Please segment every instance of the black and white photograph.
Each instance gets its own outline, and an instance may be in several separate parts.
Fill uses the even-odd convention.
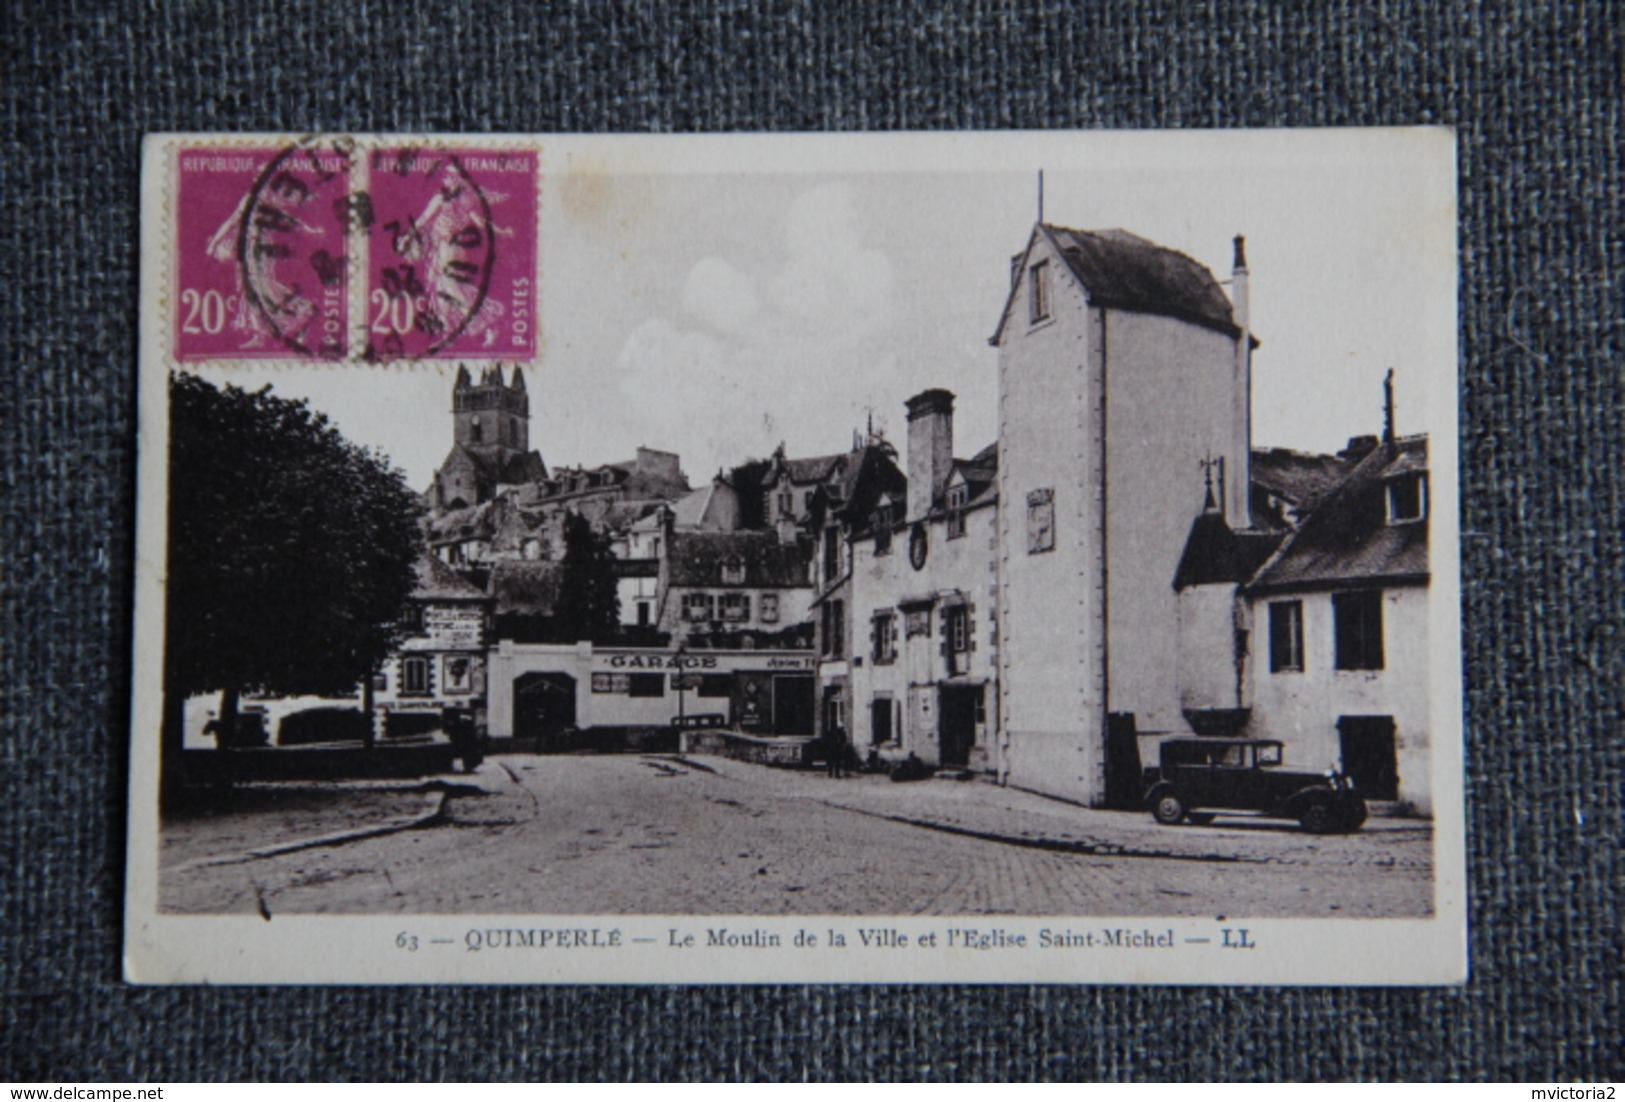
[[[1455,984],[1466,979],[1458,553],[1454,137],[1446,129],[1295,132],[487,138],[160,136],[147,140],[127,974],[141,983],[865,981]],[[427,198],[391,222],[387,194]]]

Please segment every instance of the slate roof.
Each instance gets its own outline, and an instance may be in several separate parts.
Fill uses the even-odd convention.
[[[843,514],[852,518],[859,528],[865,525],[884,495],[891,493],[906,494],[907,476],[898,468],[893,450],[876,444],[868,444],[851,453],[835,490],[839,496],[835,503]]]
[[[426,552],[419,556],[414,565],[416,580],[411,597],[420,602],[485,600],[488,595],[434,556]]]
[[[1347,477],[1295,531],[1289,534],[1247,587],[1253,592],[1325,588],[1362,583],[1425,584],[1428,579],[1428,520],[1391,524],[1386,521],[1386,485],[1390,478],[1427,469],[1427,437],[1417,436],[1382,444],[1355,465]]]
[[[552,615],[557,605],[563,571],[562,564],[545,561],[503,560],[492,564],[489,582],[490,595],[494,600],[494,610],[497,615],[545,616]]]
[[[954,459],[954,470],[962,474],[967,484],[968,492],[967,506],[979,504],[997,499],[997,444],[993,443],[968,460]]]
[[[1240,336],[1229,299],[1208,268],[1191,257],[1121,229],[1085,231],[1043,223],[1037,229],[1049,238],[1095,306],[1176,318],[1235,337]],[[996,344],[1011,310],[1008,298],[999,328],[992,340]],[[1019,285],[1012,280],[1010,296],[1014,297]]]
[[[1349,473],[1352,465],[1340,456],[1298,451],[1282,448],[1254,448],[1251,453],[1251,479],[1255,486],[1290,502],[1301,512],[1312,511]]]
[[[674,527],[685,529],[697,529],[705,522],[708,511],[718,488],[716,480],[685,495],[671,505]]]
[[[1082,231],[1046,226],[1068,264],[1097,306],[1173,317],[1211,328],[1235,338],[1241,334],[1234,322],[1230,300],[1206,267],[1188,256],[1121,229],[1097,231]]]
[[[454,444],[442,468],[457,457],[466,458],[475,468],[486,492],[497,484],[516,484],[533,482],[547,478],[548,472],[538,451],[505,454]]]
[[[1249,580],[1278,547],[1283,537],[1278,533],[1232,531],[1219,511],[1200,514],[1193,523],[1172,584],[1176,591],[1192,586],[1220,583],[1239,584]]]
[[[722,588],[722,565],[729,557],[738,556],[745,566],[744,580],[738,588],[785,588],[810,587],[807,551],[801,544],[782,544],[775,533],[755,531],[725,532],[693,532],[675,531],[671,536],[668,549],[668,584],[674,586]]]
[[[451,510],[429,519],[428,529],[431,542],[455,542],[464,539],[489,539],[493,532],[491,516],[492,500],[482,503]]]
[[[779,464],[794,484],[805,484],[822,481],[829,477],[839,462],[846,458],[844,453],[824,456],[804,458],[781,458]]]

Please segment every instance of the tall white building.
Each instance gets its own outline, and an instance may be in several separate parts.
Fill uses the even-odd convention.
[[[1232,530],[1249,527],[1251,335],[1247,324],[1247,269],[1239,237],[1230,297],[1203,264],[1122,230],[1086,232],[1040,223],[1012,262],[1009,293],[992,341],[999,354],[999,429],[998,502],[1000,772],[1015,785],[1098,806],[1127,796],[1138,780],[1138,741],[1146,735],[1190,733],[1181,700],[1178,652],[1179,605],[1173,583],[1194,519],[1203,512],[1210,478],[1216,506]]]

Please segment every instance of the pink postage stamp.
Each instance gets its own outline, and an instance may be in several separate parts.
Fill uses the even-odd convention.
[[[328,143],[304,142],[285,147],[189,147],[179,151],[175,206],[175,282],[172,302],[175,359],[182,361],[229,359],[343,359],[347,354],[349,318],[346,225],[351,219],[351,143],[342,140]]]
[[[511,361],[532,361],[536,350],[537,152],[532,150],[426,148],[401,145],[374,150],[369,157],[368,190],[372,219],[367,248],[366,358],[380,360],[498,356]]]

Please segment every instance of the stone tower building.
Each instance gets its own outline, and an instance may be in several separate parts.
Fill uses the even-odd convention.
[[[1193,521],[1205,509],[1205,470],[1214,472],[1215,507],[1230,530],[1249,528],[1250,372],[1254,342],[1247,319],[1246,266],[1238,240],[1231,300],[1209,270],[1192,258],[1120,230],[1086,232],[1040,223],[1012,262],[1009,294],[993,342],[999,353],[1000,419],[999,645],[1004,771],[1010,782],[1095,806],[1107,802],[1114,773],[1136,774],[1135,738],[1191,733],[1182,707],[1177,666],[1178,608],[1173,582]]]
[[[539,454],[529,447],[529,399],[521,369],[514,367],[510,382],[505,382],[501,366],[486,367],[476,385],[466,367],[459,366],[453,389],[454,440],[452,449],[436,474],[431,494],[435,510],[462,508],[492,499],[499,486],[538,482],[547,478],[547,470]]]

